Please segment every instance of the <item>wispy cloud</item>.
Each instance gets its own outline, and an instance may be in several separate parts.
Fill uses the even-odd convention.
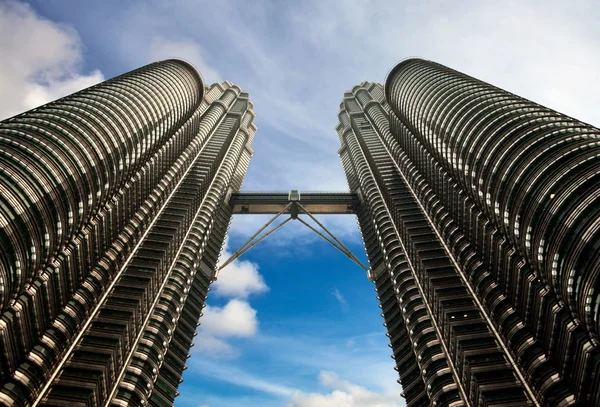
[[[332,294],[341,305],[343,308],[347,305],[347,301],[338,288],[335,288],[332,292]]]
[[[305,393],[299,391],[293,394],[287,406],[290,407],[337,407],[341,406],[348,407],[396,407],[405,406],[405,403],[401,402],[395,392],[389,391],[382,393],[373,392],[363,387],[342,379],[337,373],[330,371],[321,371],[319,375],[319,380],[322,385],[332,390],[328,393],[319,393],[315,392]]]
[[[212,380],[216,380],[228,383],[245,388],[248,388],[276,396],[291,396],[298,390],[285,385],[277,384],[278,379],[272,378],[265,378],[248,372],[242,369],[235,367],[226,365],[220,362],[205,361],[191,362],[195,366],[199,375],[210,377]]]
[[[150,42],[150,46],[148,59],[148,63],[171,58],[182,59],[192,64],[198,71],[201,75],[206,85],[222,81],[222,78],[219,72],[207,62],[204,56],[205,51],[199,43],[192,39],[187,38],[176,40],[167,38],[160,36],[155,36]]]
[[[255,247],[264,246],[284,247],[292,249],[317,243],[328,247],[328,243],[323,240],[316,234],[298,221],[290,221],[279,230],[275,232]],[[359,232],[357,220],[355,215],[331,215],[325,216],[317,215],[316,218],[323,224],[339,239],[346,245],[362,245],[362,241]],[[253,215],[251,216],[234,216],[231,225],[229,233],[232,238],[241,239],[247,239],[260,229],[273,215]],[[318,230],[322,230],[315,222],[305,215],[299,216]],[[273,228],[286,219],[289,215],[284,215],[273,223]],[[363,255],[362,252],[354,253],[359,257]]]
[[[383,348],[374,346],[373,340],[382,338],[382,333],[372,333],[359,336],[327,339],[317,336],[303,335],[291,337],[287,336],[256,335],[246,343],[246,352],[254,353],[254,357],[262,359],[262,366],[277,365],[279,369],[265,368],[253,364],[245,366],[239,361],[234,362],[230,361],[226,364],[208,359],[192,359],[190,366],[197,376],[268,394],[280,401],[276,404],[290,407],[369,406],[403,406],[398,394],[400,390],[394,381],[397,377],[391,367],[392,361],[383,366],[378,355]],[[312,377],[316,377],[319,385],[324,391],[313,391],[315,386]],[[292,386],[289,382],[293,376],[297,379]],[[298,381],[298,376],[305,378]]]
[[[253,338],[247,345],[248,349],[255,351],[260,348],[269,349],[269,357],[276,360],[271,362],[279,366],[284,365],[305,375],[311,372],[318,372],[322,370],[344,372],[346,379],[370,389],[375,392],[385,392],[389,390],[399,390],[396,383],[397,373],[393,370],[394,362],[389,357],[391,351],[386,345],[385,335],[381,332],[375,332],[352,336],[329,336],[325,334],[326,330],[315,324],[315,328],[310,334],[300,335],[288,335],[263,333]],[[307,383],[299,384],[298,388],[305,390]]]

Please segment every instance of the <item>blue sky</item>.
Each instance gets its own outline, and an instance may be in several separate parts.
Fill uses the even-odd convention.
[[[180,57],[196,65],[206,81],[230,80],[249,92],[254,103],[258,130],[253,146],[255,151],[243,189],[250,190],[346,190],[346,184],[337,153],[338,141],[333,129],[343,92],[363,80],[384,82],[386,74],[399,60],[413,56],[435,60],[592,124],[600,125],[600,84],[597,68],[600,64],[600,7],[596,1],[479,1],[445,2],[330,0],[283,1],[107,0],[99,1],[63,0],[23,1],[0,0],[0,118],[4,118],[161,58]],[[373,287],[362,270],[297,224],[291,223],[222,273],[211,294],[176,405],[181,407],[258,406],[312,407],[347,406],[403,406]],[[323,220],[362,259],[364,253],[354,217],[337,216]],[[227,250],[233,251],[266,220],[261,217],[235,217],[231,227]]]

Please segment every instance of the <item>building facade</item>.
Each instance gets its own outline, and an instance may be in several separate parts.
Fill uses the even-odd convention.
[[[371,266],[370,279],[374,281],[407,406],[600,406],[600,358],[598,341],[600,297],[600,160],[600,130],[466,75],[430,61],[411,59],[399,63],[389,74],[384,87],[366,82],[345,93],[340,109],[337,129],[341,145],[339,152],[351,191],[359,191],[362,201],[358,219]]]
[[[230,209],[221,204],[232,190],[239,191],[252,153],[251,144],[255,131],[253,107],[246,92],[228,82],[205,86],[195,69],[183,61],[167,60],[146,66],[1,122],[0,127],[0,322],[0,405],[23,406],[66,406],[133,405],[172,406],[198,322],[231,216]]]

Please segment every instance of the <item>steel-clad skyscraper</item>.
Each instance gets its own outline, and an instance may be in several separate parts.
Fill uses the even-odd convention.
[[[250,145],[255,132],[254,115],[247,93],[227,82],[206,87],[197,72],[184,61],[168,60],[149,65],[12,118],[0,123],[0,302],[3,311],[0,320],[0,405],[31,405],[142,405],[165,406],[173,403],[207,293],[231,215],[229,207],[220,204],[232,190],[240,189],[252,152]]]
[[[172,406],[204,304],[232,213],[284,213],[299,221],[299,214],[357,213],[370,264],[369,277],[374,282],[408,407],[435,406],[600,406],[600,130],[428,60],[410,59],[395,66],[384,85],[366,82],[345,93],[339,116],[340,155],[351,193],[239,193],[253,151],[250,146],[255,132],[253,107],[246,92],[228,82],[206,86],[192,66],[176,59],[154,63],[0,123],[0,405],[33,406]],[[315,231],[362,267],[360,261],[316,219],[328,235]],[[235,252],[240,255],[275,229]]]
[[[358,191],[362,200],[358,217],[385,323],[408,406],[572,406],[600,406],[600,356],[598,343],[600,296],[600,130],[436,63],[411,58],[398,64],[390,73],[384,86],[366,82],[345,93],[337,129],[341,145],[339,152],[351,190]]]

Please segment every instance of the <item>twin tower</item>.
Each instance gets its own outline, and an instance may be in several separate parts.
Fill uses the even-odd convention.
[[[339,153],[351,191],[360,198],[356,210],[370,265],[369,278],[374,282],[407,407],[438,406],[600,406],[600,130],[431,61],[412,59],[401,62],[390,73],[384,86],[365,82],[344,93],[336,128],[341,146]],[[231,192],[240,190],[252,152],[251,143],[255,133],[253,106],[246,92],[228,82],[206,86],[192,66],[176,59],[149,65],[1,122],[0,136],[0,406],[172,406],[181,378],[232,214]]]

